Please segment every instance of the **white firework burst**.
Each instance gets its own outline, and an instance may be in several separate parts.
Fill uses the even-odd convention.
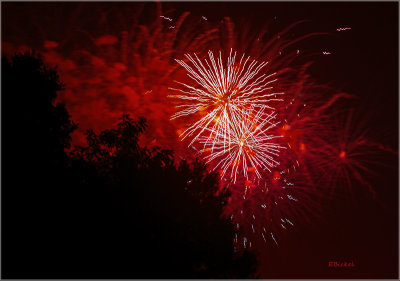
[[[180,136],[183,140],[187,137],[192,137],[190,145],[194,143],[204,132],[215,132],[220,136],[229,135],[232,125],[231,123],[242,118],[243,112],[250,108],[267,108],[274,109],[267,103],[283,100],[279,97],[284,93],[274,91],[273,83],[277,81],[276,73],[266,74],[263,71],[268,62],[258,62],[254,60],[250,61],[250,57],[245,58],[244,53],[238,62],[236,58],[237,53],[231,50],[225,66],[220,51],[219,58],[215,59],[212,51],[208,52],[209,59],[200,60],[195,53],[193,58],[189,53],[185,55],[190,64],[182,60],[175,60],[188,71],[188,75],[196,84],[190,85],[180,82],[176,82],[184,87],[180,89],[169,88],[179,92],[179,94],[169,96],[179,100],[182,103],[176,107],[180,110],[172,116],[171,119],[182,117],[199,113],[202,117],[197,121],[186,129]]]

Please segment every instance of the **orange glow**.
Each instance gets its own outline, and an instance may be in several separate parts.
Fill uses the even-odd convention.
[[[346,152],[345,151],[341,151],[339,155],[339,157],[343,159],[346,158]]]
[[[234,167],[238,167],[240,164],[240,160],[235,160],[237,161],[233,161],[231,165]]]
[[[252,181],[248,180],[246,180],[245,183],[245,187],[250,187],[252,183]]]
[[[207,114],[207,108],[204,106],[203,106],[199,109],[198,114],[202,116],[203,116]]]
[[[246,170],[249,172],[253,172],[256,171],[256,168],[254,167],[250,167]]]
[[[301,143],[300,146],[300,151],[305,151],[306,149],[306,147],[304,143]]]
[[[274,177],[274,179],[280,179],[281,177],[280,173],[278,171],[274,171],[273,175]]]
[[[281,136],[286,136],[288,130],[290,130],[291,126],[288,124],[284,124],[282,127],[278,128],[278,131]]]

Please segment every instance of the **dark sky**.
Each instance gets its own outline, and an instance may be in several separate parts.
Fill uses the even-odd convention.
[[[229,16],[236,25],[245,24],[255,29],[268,23],[268,34],[272,35],[298,20],[308,20],[293,31],[293,36],[314,32],[327,32],[326,35],[314,37],[298,43],[297,48],[314,54],[309,72],[318,83],[330,85],[339,91],[351,93],[359,98],[354,104],[368,119],[367,124],[372,136],[383,145],[398,151],[398,2],[332,2],[328,3],[314,2],[301,3],[295,2],[190,2],[163,2],[162,7],[164,15],[176,17],[186,11],[190,11],[192,18],[206,17],[209,22],[217,23]],[[135,94],[121,82],[120,89],[111,95],[87,90],[75,68],[78,64],[83,65],[89,74],[99,79],[116,73],[119,66],[115,61],[113,50],[104,49],[93,51],[100,44],[98,40],[108,34],[117,34],[121,30],[129,28],[130,21],[122,19],[108,22],[102,11],[121,10],[128,14],[137,10],[140,4],[135,2],[121,3],[88,3],[84,5],[77,3],[2,3],[2,40],[3,52],[8,54],[22,46],[39,50],[51,62],[59,65],[61,78],[69,89],[62,97],[74,120],[81,124],[81,130],[92,127],[103,129],[110,127],[121,113],[128,111],[126,104],[142,102],[137,110],[148,116],[153,125],[153,133],[162,145],[175,148],[170,142],[176,139],[173,125],[163,126],[170,113],[161,100],[154,99],[132,98]],[[378,191],[378,196],[386,207],[382,210],[372,199],[360,198],[356,206],[338,200],[332,203],[335,214],[325,221],[325,226],[313,227],[295,231],[288,239],[288,244],[278,249],[272,248],[264,250],[260,273],[267,278],[282,277],[328,277],[332,278],[351,277],[369,278],[392,277],[397,271],[397,239],[398,212],[397,203],[397,165],[396,156],[387,158],[389,169],[379,170],[380,175],[371,183]],[[354,260],[357,266],[347,271],[327,268],[326,263],[332,260]],[[140,15],[142,24],[151,17],[154,4],[148,3]],[[77,50],[91,54],[91,62],[79,61],[72,51]],[[46,46],[45,41],[58,43],[56,47]],[[101,87],[111,89],[110,85],[102,80]],[[337,28],[351,28],[340,33]],[[329,51],[331,55],[322,55],[322,51]],[[106,63],[108,70],[103,70],[101,65]],[[115,89],[115,80],[110,80]]]

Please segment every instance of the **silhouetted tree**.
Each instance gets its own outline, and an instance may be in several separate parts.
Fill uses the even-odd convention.
[[[143,118],[135,121],[125,114],[116,129],[106,130],[97,135],[92,131],[88,131],[87,139],[89,146],[77,148],[74,152],[75,161],[82,161],[94,166],[103,180],[104,187],[112,194],[112,209],[109,214],[114,213],[113,220],[122,220],[110,230],[114,235],[127,238],[119,240],[121,247],[138,256],[121,256],[117,264],[127,262],[132,264],[119,273],[127,277],[156,278],[189,278],[246,277],[255,270],[255,257],[250,255],[242,256],[234,253],[233,244],[234,229],[231,222],[220,217],[228,194],[222,193],[215,195],[218,188],[218,175],[214,172],[208,172],[205,164],[198,160],[192,163],[183,160],[176,165],[172,151],[164,150],[157,147],[151,149],[138,147],[139,136],[147,126]],[[116,253],[107,255],[116,256]]]
[[[90,129],[87,134],[87,147],[76,147],[69,157],[64,151],[70,144],[70,133],[76,128],[63,105],[54,103],[58,92],[64,88],[55,70],[47,69],[39,56],[26,53],[2,60],[2,149],[3,153],[2,218],[2,273],[5,278],[244,278],[255,272],[255,257],[247,252],[243,255],[234,253],[232,242],[234,231],[231,222],[220,216],[228,195],[224,193],[214,196],[218,186],[218,174],[208,172],[202,161],[175,163],[173,152],[159,148],[139,147],[138,140],[147,126],[144,118],[134,120],[124,114],[116,128],[107,130],[97,134]]]
[[[36,261],[40,261],[39,256],[51,255],[49,244],[56,243],[53,232],[57,233],[57,228],[52,228],[53,222],[59,220],[58,214],[55,210],[62,195],[60,184],[63,180],[68,158],[64,151],[70,144],[70,133],[77,127],[70,121],[68,113],[63,104],[55,103],[58,91],[62,90],[63,86],[55,70],[46,68],[40,56],[33,54],[26,53],[14,55],[11,60],[2,57],[2,157],[2,203],[3,273],[16,274],[21,278],[28,277],[31,272],[35,272]]]

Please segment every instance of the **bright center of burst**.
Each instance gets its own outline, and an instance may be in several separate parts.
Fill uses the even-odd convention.
[[[230,101],[230,95],[229,93],[225,93],[219,97],[216,103],[218,107],[219,106],[226,106]]]

